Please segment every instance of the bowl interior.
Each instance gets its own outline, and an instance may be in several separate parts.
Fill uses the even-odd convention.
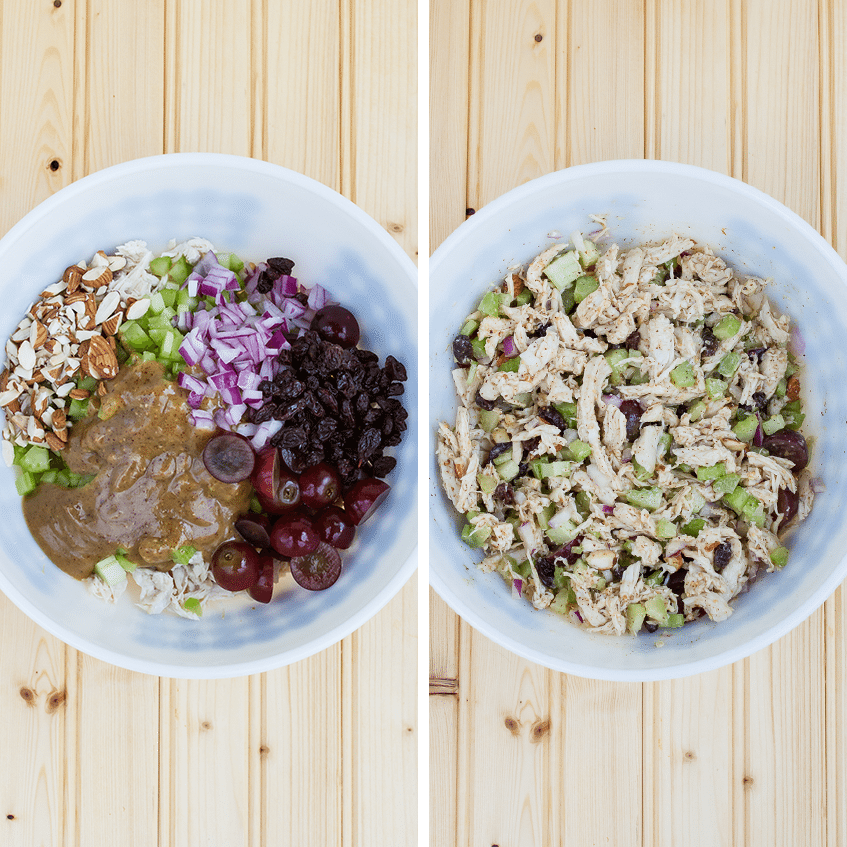
[[[381,361],[391,353],[405,364],[410,377],[403,401],[410,411],[417,407],[416,272],[412,262],[376,222],[344,198],[320,184],[285,169],[254,160],[207,154],[180,154],[130,162],[95,174],[58,193],[27,216],[0,241],[0,261],[5,269],[0,334],[7,338],[39,292],[72,263],[132,239],[144,239],[152,249],[164,249],[169,239],[201,236],[254,262],[279,254],[295,260],[294,274],[307,285],[320,283],[359,317],[363,346],[378,352]],[[415,567],[417,482],[415,414],[410,415],[403,443],[393,451],[399,463],[388,479],[393,489],[377,515],[359,529],[354,545],[345,555],[341,578],[329,591],[310,593],[294,586],[265,606],[238,597],[210,606],[204,619],[194,622],[169,614],[149,617],[126,596],[116,606],[101,602],[49,562],[27,531],[10,468],[0,468],[0,506],[7,517],[0,526],[0,587],[35,621],[76,648],[130,669],[170,676],[197,677],[229,676],[266,670],[305,657],[334,643],[370,618],[397,592]]]
[[[624,246],[663,239],[675,232],[708,244],[740,272],[774,279],[769,289],[771,300],[799,326],[806,342],[806,368],[802,376],[806,422],[803,430],[814,438],[810,467],[826,484],[826,492],[817,496],[811,516],[790,535],[791,561],[784,572],[768,575],[734,602],[735,613],[720,626],[702,618],[667,637],[614,638],[589,634],[552,612],[535,612],[529,603],[514,601],[500,575],[479,573],[474,564],[480,557],[459,540],[459,517],[441,489],[434,458],[430,470],[431,583],[457,612],[488,637],[517,653],[552,668],[597,679],[640,680],[677,677],[725,665],[768,644],[805,619],[834,590],[847,573],[847,524],[842,517],[847,495],[844,439],[847,401],[841,387],[847,367],[847,267],[813,229],[779,203],[743,183],[697,168],[663,162],[603,162],[561,171],[522,186],[488,205],[454,232],[433,255],[431,269],[430,437],[434,439],[438,421],[454,422],[456,402],[450,371],[452,337],[487,288],[502,279],[511,265],[526,263],[560,235],[565,242],[574,229],[586,233],[596,229],[587,215],[606,213],[610,237]]]

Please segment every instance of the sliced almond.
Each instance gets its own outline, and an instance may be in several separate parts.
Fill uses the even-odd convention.
[[[92,376],[99,379],[111,379],[118,375],[118,364],[116,354],[106,339],[101,336],[93,336],[88,343],[89,347],[87,351],[88,369]]]
[[[123,269],[127,263],[126,257],[116,255],[108,257],[109,259],[108,264],[113,273]]]
[[[129,320],[136,320],[144,316],[148,310],[150,305],[150,300],[146,298],[132,302],[128,307],[126,313],[126,318]]]
[[[87,285],[95,289],[109,284],[112,280],[113,274],[107,263],[104,267],[94,267],[87,271],[82,276],[82,283]]]
[[[55,409],[52,414],[51,425],[54,431],[59,431],[65,428],[67,424],[66,413],[61,409]]]
[[[75,291],[75,292],[66,297],[64,302],[66,306],[68,306],[78,302],[84,302],[88,295],[88,293],[84,291]]]
[[[90,391],[80,388],[73,388],[68,392],[68,396],[72,399],[87,399],[90,395]]]
[[[107,293],[97,307],[95,313],[95,324],[102,324],[111,317],[120,304],[120,292],[112,290]]]
[[[104,335],[109,336],[113,336],[115,335],[123,320],[123,316],[120,312],[113,315],[107,320],[103,322],[101,328]]]
[[[59,452],[64,449],[65,443],[56,435],[52,432],[47,432],[45,436],[45,441],[51,450]]]

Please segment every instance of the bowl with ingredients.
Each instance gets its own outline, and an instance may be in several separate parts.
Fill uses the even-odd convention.
[[[491,203],[457,229],[434,253],[431,263],[431,584],[452,608],[482,633],[518,654],[554,669],[587,677],[626,681],[675,678],[723,666],[771,643],[807,618],[847,576],[845,432],[847,405],[839,388],[847,363],[847,266],[815,230],[783,205],[745,183],[701,168],[661,161],[609,161],[565,169],[525,184]]]
[[[412,262],[379,224],[339,194],[312,180],[266,162],[218,154],[173,154],[128,162],[85,177],[39,205],[0,240],[5,272],[2,333],[6,339],[0,393],[4,421],[0,488],[6,519],[0,532],[0,588],[37,623],[75,648],[128,669],[174,677],[215,678],[265,671],[298,660],[333,644],[370,618],[402,587],[416,565],[416,271]]]

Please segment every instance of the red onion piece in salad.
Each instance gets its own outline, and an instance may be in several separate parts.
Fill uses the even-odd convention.
[[[610,394],[602,395],[602,397],[604,403],[620,408],[624,399],[619,396]]]
[[[512,336],[507,336],[503,341],[503,352],[506,357],[510,358],[514,357],[517,353],[517,349],[514,343],[514,340]]]
[[[798,326],[793,326],[790,331],[790,336],[788,346],[790,351],[797,356],[802,356],[805,352],[805,340]]]

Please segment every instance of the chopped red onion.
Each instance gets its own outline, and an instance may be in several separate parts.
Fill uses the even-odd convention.
[[[511,358],[515,356],[517,352],[513,337],[508,335],[503,341],[503,352],[507,358]]]
[[[604,514],[609,515],[614,513],[614,507],[610,505],[603,505],[602,510]]]
[[[611,394],[602,395],[602,401],[608,405],[612,405],[620,409],[623,399],[619,396]]]
[[[805,341],[799,327],[795,326],[791,328],[788,347],[791,352],[798,356],[802,356],[805,352]]]
[[[512,582],[512,597],[516,599],[520,599],[522,595],[523,580],[519,578],[514,578]]]
[[[810,486],[813,492],[817,494],[822,493],[826,491],[826,486],[822,478],[818,477],[813,477],[810,482]]]
[[[317,284],[310,289],[308,297],[308,306],[315,311],[322,309],[328,301],[328,292],[321,286]]]
[[[753,438],[753,447],[761,447],[763,443],[764,436],[761,424],[758,424]]]

